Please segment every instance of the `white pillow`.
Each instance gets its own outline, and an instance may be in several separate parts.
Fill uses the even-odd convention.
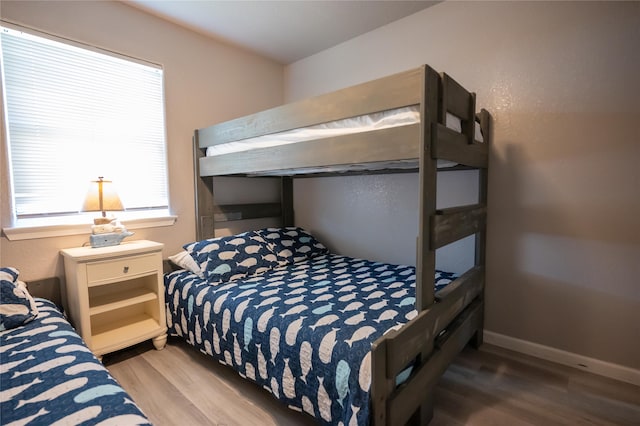
[[[187,251],[182,251],[172,256],[169,256],[169,260],[170,260],[179,267],[189,271],[197,275],[201,278],[204,278],[204,274],[199,265]]]

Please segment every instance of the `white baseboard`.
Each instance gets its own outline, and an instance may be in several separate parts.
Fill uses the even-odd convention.
[[[500,347],[518,352],[560,364],[570,366],[585,371],[640,386],[640,370],[635,369],[568,352],[539,344],[484,330],[484,342]]]

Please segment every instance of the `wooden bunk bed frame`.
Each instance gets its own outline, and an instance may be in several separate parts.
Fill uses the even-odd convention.
[[[282,195],[279,203],[216,205],[213,198],[213,176],[244,176],[280,170],[411,159],[417,159],[420,185],[419,224],[417,239],[416,285],[416,308],[419,315],[399,329],[386,334],[375,342],[372,348],[371,423],[377,425],[428,424],[433,414],[433,390],[437,381],[454,358],[469,341],[477,348],[482,342],[484,297],[488,147],[491,140],[490,115],[485,109],[476,114],[475,93],[470,93],[446,74],[439,74],[426,64],[418,68],[327,94],[285,105],[195,131],[194,139],[197,239],[214,238],[215,224],[219,222],[267,217],[282,217],[282,226],[293,226],[293,185],[291,176],[281,176]],[[234,141],[402,107],[420,105],[420,123],[381,130],[332,137],[289,145],[207,157],[205,151],[207,147]],[[436,210],[436,176],[438,159],[453,161],[461,165],[452,169],[479,169],[479,195],[477,204]],[[435,249],[473,234],[476,235],[475,265],[465,273],[438,293],[434,294]],[[459,133],[444,126],[447,111],[461,119],[463,132]],[[399,386],[395,385],[396,376],[412,362],[414,367],[410,378]],[[475,122],[480,122],[484,143],[475,141]],[[390,169],[371,173],[407,171]]]

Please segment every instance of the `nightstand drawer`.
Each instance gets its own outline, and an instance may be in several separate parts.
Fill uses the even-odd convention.
[[[87,276],[88,286],[96,285],[102,282],[114,279],[126,280],[128,276],[134,277],[148,272],[157,273],[158,269],[158,255],[152,255],[135,256],[124,259],[119,259],[108,261],[87,264]]]

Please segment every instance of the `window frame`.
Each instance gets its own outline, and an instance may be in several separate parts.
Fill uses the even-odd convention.
[[[14,201],[13,186],[14,180],[9,141],[8,111],[5,107],[4,89],[0,94],[2,117],[2,175],[0,179],[3,189],[1,214],[4,222],[8,219],[8,226],[2,228],[4,235],[10,240],[17,240],[83,234],[90,233],[89,225],[93,223],[96,212],[87,213],[79,212],[64,214],[41,214],[34,217],[18,217]],[[116,217],[123,222],[128,229],[135,229],[173,225],[178,218],[171,213],[171,205],[167,130],[166,115],[165,89],[166,85],[163,65],[116,52],[112,50],[44,32],[8,21],[0,18],[0,26],[11,30],[20,32],[78,48],[155,68],[162,70],[162,98],[164,161],[167,207],[157,208],[150,207],[117,212]],[[2,83],[4,87],[4,73]]]

